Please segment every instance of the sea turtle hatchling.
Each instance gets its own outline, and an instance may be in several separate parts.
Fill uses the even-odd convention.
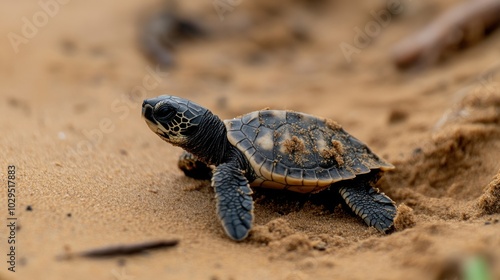
[[[179,166],[186,175],[196,178],[211,178],[215,192],[218,216],[227,235],[234,240],[242,240],[246,238],[252,226],[253,220],[253,203],[251,186],[280,189],[303,193],[316,193],[328,188],[338,191],[349,207],[369,225],[384,233],[393,227],[393,223],[397,210],[395,204],[389,197],[372,187],[383,171],[395,168],[371,152],[366,145],[349,134],[338,124],[331,120],[293,111],[269,110],[256,111],[230,120],[222,121],[209,110],[186,99],[167,95],[145,100],[142,106],[142,114],[151,130],[164,140],[185,150],[179,161]],[[214,166],[213,175],[210,166]]]

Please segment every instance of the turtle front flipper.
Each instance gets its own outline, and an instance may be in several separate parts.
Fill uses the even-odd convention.
[[[236,163],[225,163],[216,167],[212,180],[212,185],[216,193],[217,213],[227,235],[232,239],[239,241],[246,238],[252,226],[253,218],[253,201],[251,196],[252,191],[247,180]]]
[[[201,161],[192,154],[188,152],[184,151],[179,158],[178,163],[178,167],[183,171],[186,176],[197,179],[205,180],[209,180],[212,176],[212,169],[203,162]]]
[[[363,185],[346,185],[340,188],[339,191],[346,203],[352,210],[355,214],[362,218],[368,226],[374,227],[382,233],[387,233],[392,228],[397,211],[395,204],[390,198],[372,187],[368,183]]]

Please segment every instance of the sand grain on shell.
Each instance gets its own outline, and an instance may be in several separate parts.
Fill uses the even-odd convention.
[[[283,145],[285,148],[285,152],[288,153],[290,159],[299,166],[303,164],[306,159],[305,156],[311,153],[307,150],[304,141],[296,136],[293,136],[289,139],[287,139],[283,141]]]

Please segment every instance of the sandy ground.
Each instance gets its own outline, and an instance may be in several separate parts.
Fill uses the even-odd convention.
[[[157,1],[91,1],[57,3],[50,18],[36,1],[1,2],[0,81],[0,162],[2,189],[0,193],[2,223],[8,224],[7,195],[8,165],[16,165],[16,236],[16,272],[8,271],[8,226],[1,226],[0,279],[222,279],[454,279],[472,260],[484,259],[494,278],[500,279],[500,73],[487,72],[500,64],[500,35],[498,31],[475,47],[453,55],[437,66],[420,72],[401,73],[390,63],[389,48],[458,1],[402,1],[403,12],[393,18],[347,61],[339,46],[343,42],[353,44],[357,27],[363,30],[386,5],[385,1],[310,1],[240,1],[220,21],[211,1],[191,1],[180,6],[180,11],[203,22],[213,33],[205,39],[175,43],[176,68],[158,71],[138,50],[138,22],[159,5]],[[176,165],[181,150],[165,143],[151,132],[140,116],[142,99],[168,93],[188,98],[211,109],[223,119],[263,108],[292,109],[333,119],[397,167],[380,181],[379,187],[400,205],[396,232],[386,236],[379,233],[342,208],[316,203],[304,196],[255,190],[255,227],[247,241],[236,243],[226,237],[215,216],[214,194],[208,182],[185,178]],[[180,239],[178,246],[137,256],[97,259],[56,260],[57,255],[113,244],[139,242],[160,239]],[[12,46],[10,31],[23,38]],[[38,26],[30,29],[24,19],[32,23],[34,16]]]

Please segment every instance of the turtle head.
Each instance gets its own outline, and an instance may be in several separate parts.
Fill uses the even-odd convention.
[[[193,137],[198,131],[208,110],[188,100],[173,96],[164,95],[158,97],[144,100],[142,107],[142,115],[145,119],[147,124],[151,130],[164,140],[174,145],[185,148]]]

